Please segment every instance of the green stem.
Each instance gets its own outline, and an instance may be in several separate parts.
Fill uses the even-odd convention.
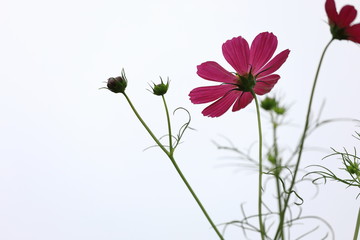
[[[277,128],[278,124],[272,112],[270,113],[271,117],[271,121],[273,126],[273,140],[274,146],[273,144],[274,151],[275,167],[274,174],[276,182],[277,197],[278,203],[278,211],[279,213],[282,212],[282,198],[280,184],[280,180],[281,166],[282,168],[281,158],[280,160],[278,154],[277,135]],[[284,239],[284,230],[282,226],[280,230],[281,239]],[[281,221],[280,214],[279,215],[279,222]]]
[[[203,206],[201,202],[193,190],[178,166],[173,156],[171,155],[168,156],[173,164],[173,165],[183,181],[192,195],[195,200],[205,216],[210,224],[213,228],[218,236],[221,240],[224,240],[224,238],[219,231],[216,226],[213,222],[209,215]]]
[[[164,147],[152,132],[148,126],[146,124],[137,111],[133,105],[129,98],[126,94],[127,93],[123,93],[123,94],[128,102],[131,108],[135,114],[138,119],[150,135],[156,143],[165,153],[165,154],[169,155],[169,151]]]
[[[171,129],[170,119],[168,110],[164,96],[163,98],[164,106],[165,106],[168,124],[169,138],[170,151],[167,150],[160,142],[155,136],[150,129],[143,120],[133,105],[128,96],[124,93],[123,93],[131,108],[140,122],[141,122],[144,127],[156,143],[165,153],[168,156],[176,170],[185,184],[186,186],[197,203],[210,224],[220,239],[220,240],[224,240],[224,238],[219,231],[207,212],[203,206],[201,202],[193,190],[183,174],[177,164],[175,160],[173,155],[173,151]]]
[[[167,120],[168,126],[169,142],[169,148],[170,154],[172,154],[174,150],[173,148],[172,141],[172,136],[171,125],[169,113],[168,109],[164,95],[162,95],[162,98],[164,105],[166,113]]]
[[[359,209],[357,219],[355,230],[353,240],[357,240],[358,239],[358,235],[360,226],[360,207]]]
[[[259,138],[259,171],[258,182],[259,180],[258,187],[258,213],[259,223],[261,238],[263,240],[265,239],[265,231],[262,219],[262,177],[263,171],[262,166],[263,168],[262,157],[262,130],[261,125],[260,110],[258,101],[255,92],[252,90],[251,92],[255,100],[257,115],[258,128]]]
[[[294,171],[293,177],[289,188],[288,191],[287,197],[285,199],[283,210],[280,214],[281,222],[280,220],[279,226],[274,239],[276,239],[279,237],[280,231],[284,222],[284,219],[286,211],[288,207],[288,203],[292,193],[295,184],[298,171],[302,155],[304,144],[306,137],[309,124],[309,120],[311,111],[312,104],[316,86],[319,74],[323,59],[328,48],[334,39],[331,39],[324,49],[321,56],[316,73],[313,83],[306,116],[304,129],[301,138],[298,151],[298,156]]]
[[[279,178],[280,178],[279,174],[276,174],[275,176],[276,180],[276,184],[278,200],[278,204],[279,212],[280,214],[281,213],[283,209],[282,207],[282,203],[280,187],[280,182]],[[280,233],[281,239],[284,239],[284,232],[283,225],[280,225]],[[281,216],[279,213],[279,215],[279,222],[283,221],[281,220]],[[278,168],[279,166],[277,165],[276,167]],[[276,171],[278,171],[277,169]]]

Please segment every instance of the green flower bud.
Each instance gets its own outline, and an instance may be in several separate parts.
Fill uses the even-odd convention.
[[[276,164],[276,159],[274,155],[273,157],[273,155],[269,153],[267,156],[268,161],[274,165]]]
[[[353,174],[360,175],[360,173],[359,166],[356,164],[352,164],[347,166],[346,165],[346,170],[351,174]]]
[[[167,79],[166,85],[163,81],[161,77],[160,76],[161,82],[160,84],[154,84],[154,86],[152,88],[153,95],[154,94],[158,96],[161,96],[165,94],[166,94],[167,91],[169,86],[169,79]]]
[[[125,74],[124,69],[123,69],[120,76],[114,78],[112,77],[108,79],[107,85],[107,89],[115,93],[124,93],[127,86],[127,80]]]
[[[283,115],[285,113],[286,109],[283,107],[276,107],[273,109],[275,113],[279,115]]]
[[[277,108],[277,103],[275,99],[275,98],[266,97],[265,99],[261,101],[261,107],[265,110],[269,111],[275,108],[276,106]]]

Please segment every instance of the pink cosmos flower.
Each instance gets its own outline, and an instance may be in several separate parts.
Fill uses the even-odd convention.
[[[349,25],[355,20],[357,14],[357,10],[353,6],[347,5],[342,8],[339,13],[337,12],[335,2],[334,0],[326,0],[325,9],[327,14],[331,32],[334,39],[343,40],[343,39],[350,40],[356,43],[360,43],[360,24]]]
[[[216,101],[202,111],[203,116],[218,117],[222,115],[232,106],[232,111],[237,111],[247,106],[254,98],[253,94],[262,95],[269,92],[281,77],[273,73],[280,68],[287,58],[290,51],[286,49],[271,59],[277,47],[277,37],[271,33],[265,32],[256,36],[252,43],[250,49],[247,41],[240,36],[227,41],[223,44],[222,49],[223,54],[228,63],[236,70],[235,74],[226,70],[217,63],[212,61],[205,62],[198,66],[197,74],[204,79],[217,82],[222,82],[222,85],[200,87],[193,89],[189,94],[191,102],[195,104],[201,104]]]

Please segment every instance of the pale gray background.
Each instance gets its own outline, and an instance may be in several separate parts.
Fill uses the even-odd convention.
[[[159,137],[166,133],[165,117],[160,99],[147,92],[149,82],[158,80],[158,76],[170,77],[171,84],[167,99],[170,108],[185,107],[192,113],[192,126],[198,131],[188,131],[176,155],[181,167],[216,223],[221,223],[241,218],[240,204],[246,202],[246,208],[250,214],[256,211],[257,176],[255,172],[228,164],[237,162],[228,158],[232,153],[218,151],[210,141],[215,140],[225,143],[221,135],[227,136],[241,149],[246,149],[257,140],[256,117],[254,105],[235,113],[228,113],[217,119],[204,118],[200,112],[206,106],[195,106],[190,103],[187,95],[193,87],[212,84],[196,76],[196,65],[209,60],[217,61],[230,70],[221,53],[221,45],[228,39],[241,35],[250,41],[260,32],[269,31],[277,35],[279,42],[278,52],[289,47],[291,51],[289,59],[278,72],[282,77],[272,92],[282,97],[286,104],[291,106],[288,119],[292,124],[282,130],[281,143],[285,146],[293,146],[301,132],[311,84],[322,49],[330,38],[323,0],[275,0],[271,1],[229,0],[152,0],[89,1],[2,0],[0,6],[0,82],[0,240],[26,240],[175,239],[218,239],[168,160],[158,149],[143,150],[153,144],[123,98],[106,90],[99,90],[108,77],[119,75],[122,67],[126,70],[129,81],[127,92],[140,112]],[[329,49],[321,73],[313,111],[318,111],[322,102],[326,99],[323,117],[347,117],[360,118],[358,102],[360,47],[351,42],[337,40]],[[298,190],[305,197],[304,214],[318,215],[326,219],[333,225],[338,239],[351,239],[358,209],[357,190],[335,183],[320,186],[320,194],[313,200],[314,188],[309,184]],[[337,123],[317,131],[308,141],[308,145],[320,147],[326,151],[307,152],[304,157],[304,166],[319,162],[329,152],[329,147],[338,148],[360,146],[351,136],[358,128],[355,123]],[[226,233],[226,239],[242,239],[240,229],[231,226]],[[348,2],[360,9],[360,2],[355,0],[339,1],[338,8]],[[265,140],[270,137],[269,126],[263,117]],[[335,158],[321,162],[336,168]],[[185,120],[185,115],[179,113],[177,124]]]

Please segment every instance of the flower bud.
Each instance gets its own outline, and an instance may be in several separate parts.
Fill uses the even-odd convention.
[[[273,109],[275,113],[279,115],[283,115],[285,113],[286,109],[283,107],[276,107]]]
[[[269,111],[273,109],[277,106],[277,102],[276,102],[275,98],[266,97],[262,102],[261,100],[261,107],[265,110]]]
[[[268,161],[272,164],[275,165],[276,164],[276,160],[275,156],[269,153],[267,156]]]
[[[351,163],[351,164],[346,166],[346,170],[351,174],[354,174],[358,176],[360,175],[359,165],[355,163]]]
[[[122,75],[114,78],[112,77],[108,79],[107,84],[107,89],[115,93],[124,93],[127,86],[127,81],[124,70],[122,70],[121,74]]]
[[[167,91],[169,86],[169,79],[167,79],[166,85],[163,81],[161,77],[160,76],[161,82],[160,84],[154,84],[154,86],[152,88],[153,94],[158,95],[156,96],[161,96],[165,94],[166,94]]]

